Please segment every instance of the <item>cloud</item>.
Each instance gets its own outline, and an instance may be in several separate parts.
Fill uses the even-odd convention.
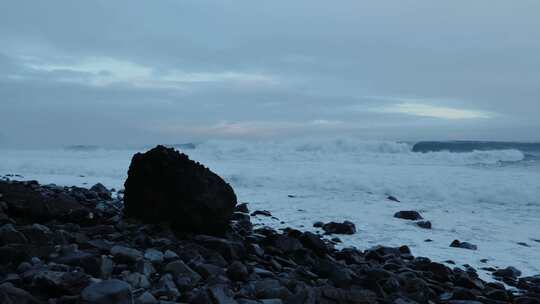
[[[405,102],[407,103],[400,103],[373,109],[374,112],[389,113],[395,113],[443,119],[451,120],[472,119],[486,119],[491,118],[495,115],[490,112],[455,108],[418,103]]]
[[[118,84],[123,84],[138,88],[161,89],[186,89],[189,84],[224,84],[259,87],[260,86],[274,86],[280,84],[276,76],[260,73],[241,72],[228,70],[213,72],[188,72],[177,69],[170,69],[165,71],[149,66],[140,64],[130,61],[106,57],[94,57],[84,58],[72,63],[51,63],[31,57],[23,57],[24,66],[33,71],[57,76],[54,80],[61,82],[70,82],[102,87]],[[19,77],[24,80],[24,75]]]

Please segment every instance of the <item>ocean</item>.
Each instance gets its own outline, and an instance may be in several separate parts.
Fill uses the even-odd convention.
[[[339,236],[343,243],[339,246],[355,246],[363,249],[378,245],[394,246],[408,245],[415,255],[428,257],[436,261],[454,260],[457,267],[468,264],[478,268],[515,266],[526,275],[540,274],[540,144],[473,142],[429,142],[425,143],[366,141],[347,138],[336,140],[314,140],[246,141],[216,140],[175,146],[193,159],[202,163],[221,176],[233,186],[240,202],[248,202],[251,210],[269,210],[275,218],[257,217],[253,223],[280,228],[288,227],[317,231],[311,225],[316,221],[340,221],[349,220],[355,223],[358,231],[355,235]],[[98,181],[112,188],[121,189],[133,154],[152,147],[109,148],[93,146],[72,146],[58,149],[0,149],[0,176],[10,174],[9,178],[25,180],[34,179],[45,184],[91,186]],[[413,222],[394,218],[392,214],[401,210],[417,210],[434,225],[432,230],[420,229]],[[478,245],[477,251],[448,247],[455,238]],[[402,201],[398,203],[386,199],[390,195]],[[479,270],[482,277],[487,278],[487,272]]]

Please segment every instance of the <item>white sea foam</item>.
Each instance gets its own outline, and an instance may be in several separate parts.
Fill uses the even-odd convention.
[[[250,201],[252,209],[267,209],[286,223],[267,218],[255,219],[256,222],[277,227],[291,226],[309,230],[313,221],[350,220],[357,224],[358,234],[342,237],[345,244],[366,248],[377,244],[392,245],[408,244],[415,254],[427,256],[440,261],[451,259],[460,264],[467,263],[476,266],[487,266],[479,262],[483,257],[490,260],[487,265],[502,266],[514,265],[527,274],[540,274],[540,244],[532,239],[540,239],[540,170],[536,167],[507,165],[521,163],[525,155],[518,150],[476,151],[464,153],[437,152],[415,153],[409,143],[343,140],[313,140],[270,142],[214,141],[201,143],[193,150],[186,150],[192,159],[200,161],[222,176],[234,186],[240,201]],[[0,150],[0,174],[15,173],[46,183],[89,185],[99,181],[111,187],[121,188],[132,156],[136,149],[61,149],[55,150]],[[394,212],[408,209],[420,211],[435,227],[431,230],[420,229],[410,222],[393,218]],[[472,242],[479,246],[478,252],[447,247],[453,239]],[[386,195],[394,195],[403,202],[397,204],[387,200]],[[531,247],[520,246],[516,242],[527,242]],[[423,241],[428,238],[435,241],[428,243]]]

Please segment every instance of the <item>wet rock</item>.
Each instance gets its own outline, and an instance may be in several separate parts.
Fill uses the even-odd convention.
[[[12,283],[7,282],[7,283],[0,284],[0,303],[5,304],[37,304],[42,303],[28,292],[22,289],[15,287]]]
[[[520,296],[522,297],[517,297],[514,299],[514,303],[517,304],[540,304],[540,299],[532,297],[526,296]]]
[[[166,250],[163,256],[164,260],[168,261],[176,259],[180,258],[179,257],[174,251],[170,250]]]
[[[88,273],[94,276],[101,276],[101,257],[91,253],[77,250],[78,251],[69,252],[53,260],[55,263],[81,267]]]
[[[248,203],[240,203],[242,204],[238,204],[235,208],[235,211],[238,212],[245,213],[249,213]]]
[[[155,296],[159,298],[164,297],[172,301],[175,301],[179,296],[180,298],[180,293],[175,283],[174,284],[173,276],[170,274],[166,274],[161,277],[156,285],[156,289],[153,293]]]
[[[82,272],[70,272],[48,271],[41,271],[32,278],[32,290],[43,295],[47,295],[47,297],[58,297],[62,295],[78,295],[84,287],[85,288],[90,282],[90,277]]]
[[[303,248],[302,243],[297,239],[293,237],[289,237],[288,235],[279,235],[273,242],[274,247],[279,249],[280,250],[285,253],[290,253]]]
[[[30,243],[34,244],[43,245],[50,244],[52,241],[52,233],[49,228],[43,225],[38,224],[34,224],[28,227],[25,227],[21,230],[29,241]]]
[[[125,271],[123,272],[122,273],[122,280],[128,283],[135,289],[142,288],[146,289],[150,287],[150,283],[147,277],[141,273]]]
[[[103,184],[99,183],[97,183],[90,188],[90,190],[96,193],[99,197],[100,198],[106,200],[110,200],[112,199],[111,195],[111,191],[104,186]]]
[[[356,229],[355,224],[349,221],[345,221],[341,223],[333,222],[332,222],[324,224],[322,228],[325,232],[327,234],[352,234],[356,233]]]
[[[158,304],[158,301],[150,292],[146,291],[138,297],[136,298],[135,303],[136,304]]]
[[[430,221],[420,221],[416,222],[416,225],[420,227],[420,228],[427,229],[431,229],[432,227],[432,225]]]
[[[400,202],[400,200],[395,197],[390,195],[390,196],[387,197],[388,200],[396,202]]]
[[[256,216],[260,215],[262,216],[271,217],[272,215],[270,211],[264,210],[257,210],[253,212],[252,211],[251,216]]]
[[[247,280],[249,276],[249,272],[246,266],[242,263],[238,261],[234,261],[228,268],[226,272],[227,275],[231,280],[236,281],[245,281]]]
[[[477,250],[477,246],[473,244],[466,242],[462,242],[458,240],[454,240],[450,245],[450,247],[467,249],[472,250]]]
[[[210,295],[212,299],[215,304],[233,304],[238,303],[234,300],[233,295],[234,295],[231,290],[230,290],[225,286],[212,286],[209,290]]]
[[[496,271],[491,274],[496,277],[507,278],[516,278],[520,276],[521,276],[522,272],[514,267],[510,266],[503,269],[496,270]]]
[[[175,231],[217,234],[223,234],[236,205],[236,196],[232,188],[224,180],[204,166],[189,159],[186,155],[162,146],[157,147],[143,154],[139,153],[133,157],[125,184],[124,207],[125,214],[130,217],[134,217],[150,223],[170,222]]]
[[[301,237],[300,239],[303,245],[307,248],[311,250],[320,255],[324,255],[328,252],[329,248],[325,242],[317,235],[313,233],[309,232],[305,232]]]
[[[139,250],[123,246],[117,245],[116,245],[112,247],[111,251],[111,255],[113,255],[115,259],[116,259],[121,262],[134,263],[139,260],[142,259],[143,255],[142,254]]]
[[[161,251],[151,248],[149,249],[147,249],[144,254],[144,258],[154,264],[158,264],[162,263],[164,259],[164,255]]]
[[[12,182],[0,181],[0,193],[3,193],[4,199],[7,203],[8,209],[7,215],[14,217],[19,217],[30,218],[35,222],[43,222],[52,220],[86,222],[90,219],[90,213],[88,209],[77,201],[67,193],[61,192],[48,195],[44,192],[40,190],[39,184],[27,182]]]
[[[419,212],[410,210],[406,211],[400,211],[394,214],[394,217],[397,218],[408,220],[419,220],[423,219]]]
[[[313,226],[313,227],[318,228],[322,228],[324,225],[325,224],[321,221],[318,221],[314,223]]]
[[[24,234],[15,229],[15,227],[11,224],[6,224],[1,227],[0,228],[0,245],[11,244],[26,244],[28,241]]]
[[[130,285],[122,281],[116,279],[112,279],[92,284],[85,288],[81,293],[81,299],[84,304],[107,304],[111,303],[120,304],[133,304],[134,302]]]
[[[176,276],[180,276],[189,278],[191,284],[195,284],[199,282],[201,280],[201,276],[182,261],[181,260],[178,260],[171,262],[165,266],[164,271],[173,274],[176,278]]]
[[[504,290],[496,289],[494,289],[487,292],[486,291],[486,296],[491,299],[504,302],[509,302],[510,297],[509,299],[508,293]]]

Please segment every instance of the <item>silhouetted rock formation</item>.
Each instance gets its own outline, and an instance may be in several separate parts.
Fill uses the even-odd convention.
[[[232,188],[224,180],[204,166],[189,159],[187,155],[179,153],[173,149],[162,146],[157,147],[143,154],[139,153],[133,157],[125,184],[124,202],[125,206],[125,215],[136,218],[148,223],[170,222],[176,231],[214,234],[223,232],[227,226],[237,202],[236,196]]]

